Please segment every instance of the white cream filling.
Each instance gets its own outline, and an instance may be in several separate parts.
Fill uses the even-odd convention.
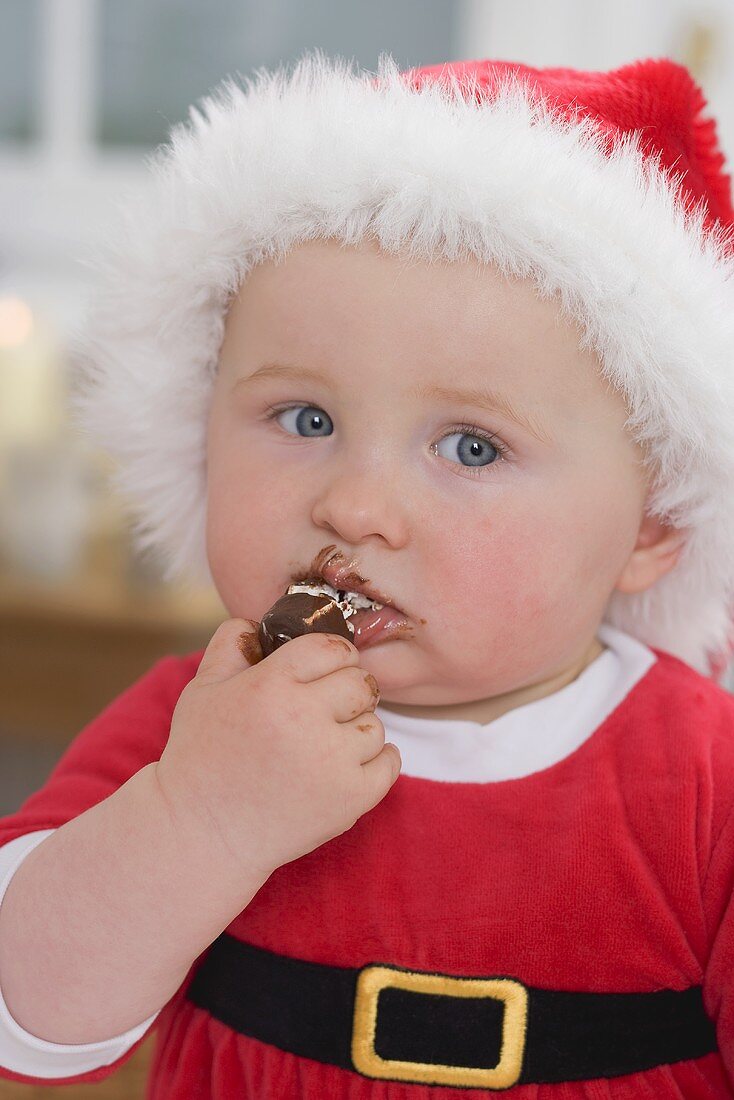
[[[371,600],[362,594],[344,590],[337,590],[325,582],[318,585],[296,584],[289,585],[288,594],[296,592],[304,592],[314,595],[327,595],[336,602],[346,619],[362,609],[372,609],[377,610],[382,609],[384,605]]]

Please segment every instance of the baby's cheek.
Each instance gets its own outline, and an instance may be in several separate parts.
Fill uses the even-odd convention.
[[[604,533],[595,531],[590,522],[579,523],[577,515],[559,510],[554,517],[546,516],[543,524],[517,523],[513,543],[503,558],[506,568],[496,573],[491,604],[501,631],[497,672],[531,682],[533,676],[552,675],[565,663],[576,659],[580,642],[587,638],[602,615],[608,596],[610,567],[608,550],[604,550]],[[487,611],[487,600],[477,605]]]
[[[249,477],[210,479],[207,506],[206,529],[209,566],[220,597],[231,616],[255,617],[257,609],[253,605],[259,593],[273,584],[273,565],[283,558],[283,540],[289,539],[283,525],[283,509],[288,507],[277,493],[264,493]]]
[[[558,627],[560,619],[569,615],[569,576],[573,576],[575,565],[574,548],[569,546],[564,522],[544,513],[540,505],[521,514],[507,515],[498,508],[475,524],[456,545],[457,583],[451,588],[458,614],[454,621],[457,639],[466,636],[466,623],[473,624],[473,635],[483,652],[492,652],[496,670],[500,674],[503,660],[509,661],[508,671],[540,644]]]

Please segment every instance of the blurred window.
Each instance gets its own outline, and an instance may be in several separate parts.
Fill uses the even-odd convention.
[[[38,132],[39,46],[40,0],[0,0],[0,141],[24,144],[36,139]]]
[[[206,0],[100,0],[97,61],[98,110],[95,139],[102,146],[155,145],[165,140],[171,125],[187,118],[187,108],[228,75],[252,76],[256,68],[294,62],[305,50],[318,47],[328,55],[339,55],[375,72],[380,51],[390,52],[401,68],[444,61],[455,54],[461,5],[435,0],[372,0],[368,3],[338,3],[333,0]]]

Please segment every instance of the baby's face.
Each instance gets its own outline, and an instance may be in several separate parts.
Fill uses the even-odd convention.
[[[606,604],[637,541],[647,488],[641,453],[624,432],[626,412],[622,399],[605,385],[594,353],[579,349],[580,333],[526,281],[506,281],[496,270],[473,261],[424,263],[382,253],[372,242],[346,248],[333,241],[315,241],[294,249],[281,264],[265,263],[252,270],[228,313],[208,427],[208,555],[217,589],[230,615],[258,619],[325,546],[334,545],[409,616],[410,632],[364,649],[361,664],[377,677],[384,703],[418,714],[422,705],[443,708],[440,714],[486,721],[495,713],[490,700],[534,687],[534,698],[566,682],[603,648],[594,638]],[[313,376],[255,373],[274,363],[319,373]],[[464,397],[414,392],[432,387],[466,391]]]

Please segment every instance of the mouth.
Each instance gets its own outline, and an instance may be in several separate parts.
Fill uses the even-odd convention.
[[[309,571],[295,575],[287,592],[306,592],[312,595],[326,595],[337,603],[348,625],[354,632],[354,643],[360,650],[392,637],[410,637],[412,633],[407,614],[395,605],[390,597],[372,586],[355,571],[353,564],[347,564],[340,552],[334,553],[335,547],[325,547],[312,564]]]
[[[301,583],[296,583],[289,586],[288,593],[303,592],[313,595],[326,595],[337,603],[352,634],[353,645],[360,651],[393,638],[412,638],[412,629],[405,614],[398,609],[371,599],[359,591],[349,591],[335,588],[331,585],[316,578],[307,578]]]
[[[361,610],[380,610],[386,607],[395,612],[405,615],[401,608],[397,607],[390,596],[374,587],[357,572],[332,545],[323,549],[310,567],[310,571],[293,576],[292,590],[302,590],[314,594],[327,594],[338,603],[346,618]]]

